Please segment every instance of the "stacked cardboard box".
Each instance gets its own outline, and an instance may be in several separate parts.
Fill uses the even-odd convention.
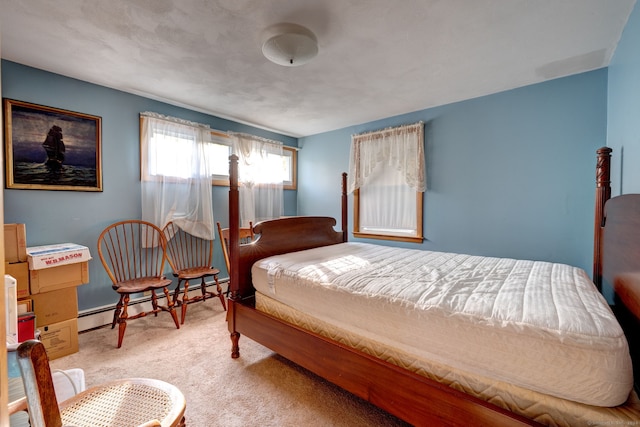
[[[26,228],[25,224],[5,224],[4,227],[5,251],[5,262],[11,263],[27,262],[26,244]]]
[[[40,339],[44,344],[50,359],[55,359],[78,351],[78,308],[76,287],[89,282],[88,271],[88,262],[91,258],[88,248],[70,243],[31,247],[22,244],[19,248],[14,247],[18,241],[26,243],[26,227],[22,224],[5,224],[5,253],[21,252],[20,256],[6,258],[5,273],[17,279],[18,313],[26,311],[35,313],[35,323]]]

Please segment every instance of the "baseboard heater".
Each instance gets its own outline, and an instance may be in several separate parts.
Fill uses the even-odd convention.
[[[78,314],[78,328],[79,332],[85,332],[108,325],[111,325],[115,308],[115,304],[80,311]],[[129,302],[128,309],[130,315],[134,315],[144,311],[151,310],[151,296],[144,296],[139,298],[133,299]],[[199,286],[190,285],[189,294],[195,296],[201,292]],[[224,293],[228,284],[228,278],[219,280]],[[207,282],[207,288],[216,286],[214,282]],[[161,297],[159,294],[159,300],[164,299],[164,293]]]

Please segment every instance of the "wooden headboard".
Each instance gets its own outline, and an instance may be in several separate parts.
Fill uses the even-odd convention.
[[[609,284],[615,288],[615,283],[623,276],[628,278],[640,274],[640,194],[628,194],[611,198],[605,205],[602,226],[602,242],[603,248],[601,258],[603,283]]]
[[[598,289],[602,291],[603,285],[614,290],[614,311],[626,335],[629,345],[634,368],[635,388],[640,391],[640,337],[638,333],[640,329],[640,194],[627,194],[611,198],[610,177],[610,160],[612,150],[606,146],[597,150],[595,215],[593,279]]]
[[[594,242],[593,281],[602,292],[602,286],[606,285],[614,289],[617,301],[628,308],[640,320],[640,194],[630,194],[622,195],[611,198],[610,177],[610,160],[612,150],[606,146],[597,150],[595,211]]]
[[[615,292],[614,311],[624,331],[628,341],[634,369],[634,379],[636,390],[640,390],[640,337],[638,333],[640,329],[640,194],[627,194],[611,198],[605,203],[602,227],[602,254],[601,258],[602,272],[602,283],[612,287]]]
[[[230,223],[229,247],[231,264],[230,279],[230,288],[231,298],[238,300],[250,298],[254,295],[255,291],[252,284],[251,273],[251,266],[260,259],[275,255],[346,242],[347,238],[347,206],[346,173],[342,173],[342,231],[335,231],[336,221],[333,217],[304,216],[283,218],[260,222],[254,225],[254,232],[257,237],[255,241],[249,244],[240,245],[238,233],[239,224],[238,201],[238,182],[237,171],[238,157],[233,154],[230,158],[230,211],[229,215]]]

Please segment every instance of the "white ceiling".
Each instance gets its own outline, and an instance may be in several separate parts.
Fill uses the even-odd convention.
[[[305,136],[497,92],[607,66],[636,0],[203,0],[0,0],[1,53],[4,59],[290,135]],[[318,36],[319,54],[312,62],[298,67],[281,67],[266,60],[261,54],[261,33],[267,26],[288,21],[308,27]]]

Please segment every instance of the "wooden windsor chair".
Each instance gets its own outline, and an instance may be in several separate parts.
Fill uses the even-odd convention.
[[[186,408],[186,400],[180,390],[171,384],[159,380],[143,378],[134,378],[111,381],[88,389],[58,404],[48,358],[44,345],[38,340],[29,340],[21,343],[17,350],[17,359],[24,385],[29,416],[32,427],[60,427],[64,425],[79,427],[93,427],[97,426],[124,427],[136,426],[143,427],[157,426],[170,427],[185,427],[184,413]]]
[[[167,243],[167,254],[169,263],[173,271],[173,275],[179,279],[174,291],[173,298],[174,303],[181,306],[181,323],[184,323],[188,305],[192,303],[205,300],[209,298],[218,297],[224,310],[226,311],[226,303],[218,278],[220,270],[212,266],[213,254],[213,240],[205,239],[195,236],[185,231],[173,222],[169,222],[163,230]],[[200,280],[200,295],[189,296],[189,284],[190,280]],[[207,291],[206,278],[213,278],[217,292]],[[182,299],[179,298],[182,284],[184,284],[182,291]]]
[[[163,232],[156,226],[148,222],[140,220],[128,220],[115,223],[106,228],[100,235],[98,239],[98,254],[103,265],[112,282],[112,287],[119,295],[119,300],[115,309],[112,324],[112,328],[119,324],[118,343],[117,348],[121,347],[126,329],[127,321],[153,314],[156,316],[159,311],[168,311],[171,315],[178,330],[180,327],[173,301],[170,295],[169,286],[173,281],[164,277],[164,268],[166,260],[166,242]],[[152,309],[129,316],[128,310],[131,294],[150,292],[151,296]],[[162,291],[167,301],[166,305],[159,305],[157,291]]]

